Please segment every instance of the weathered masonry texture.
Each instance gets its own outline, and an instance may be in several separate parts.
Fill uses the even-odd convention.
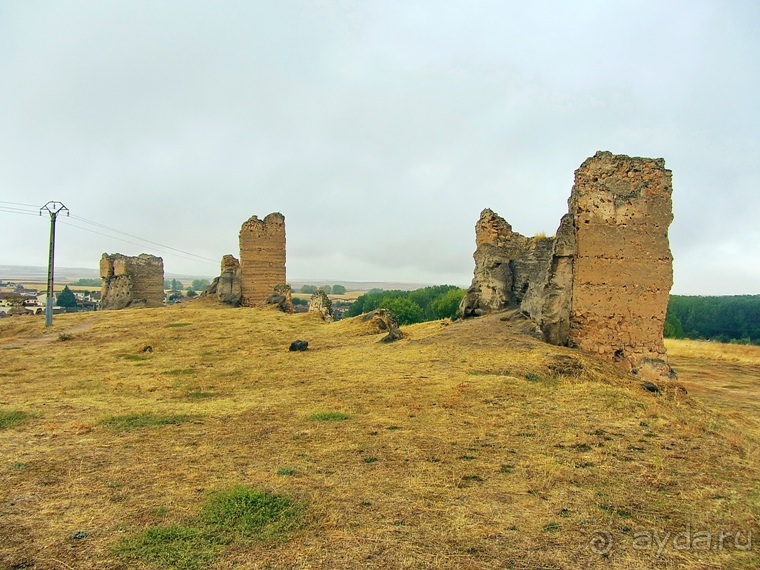
[[[213,295],[221,303],[230,305],[236,307],[240,305],[242,296],[240,274],[240,264],[238,259],[228,254],[223,256],[221,263],[221,271],[220,276],[216,277],[208,287],[201,293],[201,297]]]
[[[570,213],[575,217],[576,248],[572,296],[572,317],[569,341],[583,350],[596,352],[607,359],[619,362],[635,371],[653,367],[661,368],[666,356],[663,341],[663,329],[672,280],[672,259],[668,238],[668,227],[672,221],[671,172],[665,169],[663,159],[646,159],[599,153],[594,157],[586,160],[575,173],[575,182],[570,202]]]
[[[276,286],[286,284],[286,274],[285,270],[286,258],[285,223],[284,215],[278,213],[271,213],[260,221],[255,215],[242,224],[239,236],[240,256],[240,273],[242,297],[242,306],[260,306],[264,305]]]
[[[475,276],[460,308],[464,318],[506,308],[520,308],[537,323],[546,341],[555,344],[573,346],[598,355],[643,378],[653,379],[671,376],[663,341],[663,328],[672,280],[672,259],[668,239],[668,228],[672,220],[671,176],[662,159],[634,158],[601,151],[584,162],[576,172],[568,213],[563,217],[555,238],[528,238],[513,231],[509,224],[490,210],[484,210],[476,227]]]
[[[147,254],[141,254],[136,257],[125,256],[121,254],[111,254],[103,253],[100,262],[101,290],[100,310],[142,307],[159,307],[163,305],[163,299],[164,271],[162,258]]]

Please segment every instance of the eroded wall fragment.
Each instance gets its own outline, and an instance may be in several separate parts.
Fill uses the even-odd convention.
[[[202,293],[200,297],[211,296],[216,297],[219,302],[233,306],[239,306],[241,303],[242,295],[239,260],[230,254],[223,256],[221,263],[221,272]]]
[[[163,305],[164,268],[162,258],[147,254],[141,254],[135,257],[125,256],[121,254],[111,254],[103,253],[100,262],[101,290],[100,310],[145,307],[159,307]]]
[[[586,160],[575,173],[575,182],[569,203],[570,214],[574,217],[576,248],[573,273],[572,304],[569,344],[599,355],[643,376],[667,374],[666,353],[663,341],[663,328],[673,277],[671,252],[669,247],[668,228],[673,218],[671,196],[672,191],[671,172],[665,168],[663,159],[635,158],[598,151],[595,156]]]
[[[546,273],[546,269],[552,254],[552,239],[544,237],[529,238],[513,231],[509,223],[489,209],[484,209],[476,225],[476,234],[475,269],[472,283],[460,305],[460,313],[465,317],[476,316],[500,309],[520,307],[522,303],[532,304],[542,285],[542,278]]]

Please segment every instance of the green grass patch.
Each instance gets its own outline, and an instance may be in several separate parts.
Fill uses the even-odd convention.
[[[193,570],[209,567],[229,544],[245,544],[253,540],[265,540],[285,537],[292,531],[301,526],[303,507],[291,498],[260,491],[242,486],[237,486],[230,489],[213,493],[198,515],[183,525],[159,526],[147,529],[133,536],[124,538],[117,543],[115,551],[120,557],[128,561],[140,561],[168,570]]]
[[[350,415],[342,412],[328,411],[324,411],[320,412],[315,412],[308,418],[315,421],[343,421],[349,419]]]
[[[177,328],[181,327],[190,326],[191,324],[192,323],[182,322],[179,322],[175,323],[171,323],[166,325],[167,328]]]
[[[190,416],[184,415],[174,415],[160,416],[149,413],[137,414],[118,416],[111,416],[107,417],[101,421],[101,425],[108,428],[124,431],[129,431],[135,429],[181,424],[190,420]]]
[[[29,418],[29,414],[25,412],[16,410],[12,410],[8,411],[0,411],[0,429],[4,429],[12,427],[22,423]]]
[[[289,497],[272,494],[241,486],[237,486],[227,490],[211,494],[208,504],[201,511],[199,517],[203,524],[213,528],[215,532],[230,538],[245,542],[252,539],[259,540],[280,536],[296,528],[300,525],[302,507]]]
[[[176,570],[194,570],[208,567],[223,549],[223,545],[205,530],[191,526],[170,525],[172,526],[160,526],[148,529],[132,537],[126,537],[119,542],[115,549],[116,553],[129,562],[139,560],[162,568]]]
[[[283,468],[278,469],[277,474],[281,476],[290,476],[294,474],[295,473],[295,469],[287,467],[283,467]]]

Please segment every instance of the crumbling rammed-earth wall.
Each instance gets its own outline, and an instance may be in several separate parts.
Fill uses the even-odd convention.
[[[237,307],[240,305],[242,293],[240,275],[240,265],[239,260],[232,255],[228,254],[223,256],[221,263],[221,272],[201,294],[201,297],[214,296],[221,303]]]
[[[644,378],[668,377],[673,374],[668,365],[663,340],[663,328],[672,279],[672,262],[667,233],[672,219],[671,176],[662,159],[635,158],[598,151],[575,172],[575,181],[569,202],[569,213],[563,217],[555,238],[527,238],[512,231],[511,226],[490,210],[484,210],[476,227],[475,277],[459,309],[465,318],[504,308],[520,308],[537,322],[546,341],[554,344],[574,346],[602,357]]]
[[[282,285],[286,283],[286,274],[285,269],[286,259],[285,220],[283,215],[279,213],[271,213],[261,220],[253,216],[243,223],[239,234],[240,252],[240,268],[242,299],[242,306],[263,306],[277,285]]]
[[[572,296],[572,317],[569,338],[570,343],[584,350],[597,353],[634,371],[662,369],[666,356],[663,341],[663,329],[672,280],[672,259],[668,238],[668,227],[672,221],[671,172],[664,167],[664,160],[636,158],[605,153],[598,153],[582,164],[575,174],[575,182],[569,204],[575,222],[576,248]]]
[[[125,256],[119,253],[110,255],[104,252],[100,261],[101,291],[100,310],[142,307],[159,307],[163,305],[163,295],[164,273],[162,258],[147,254],[141,254],[136,257]]]

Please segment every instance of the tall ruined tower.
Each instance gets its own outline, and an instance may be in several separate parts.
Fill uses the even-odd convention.
[[[243,223],[239,235],[240,259],[240,268],[242,299],[241,304],[245,306],[259,306],[264,305],[268,297],[274,292],[275,286],[285,284],[286,280],[285,264],[286,260],[285,220],[282,214],[275,212],[266,216],[263,220],[259,220],[257,216],[253,216]]]
[[[574,186],[569,202],[569,212],[574,217],[576,248],[573,273],[571,321],[569,343],[589,352],[594,352],[633,371],[669,372],[665,363],[666,353],[663,341],[663,330],[670,290],[673,281],[672,260],[667,231],[672,220],[672,173],[664,167],[664,160],[632,157],[604,152],[598,152],[576,169]]]

